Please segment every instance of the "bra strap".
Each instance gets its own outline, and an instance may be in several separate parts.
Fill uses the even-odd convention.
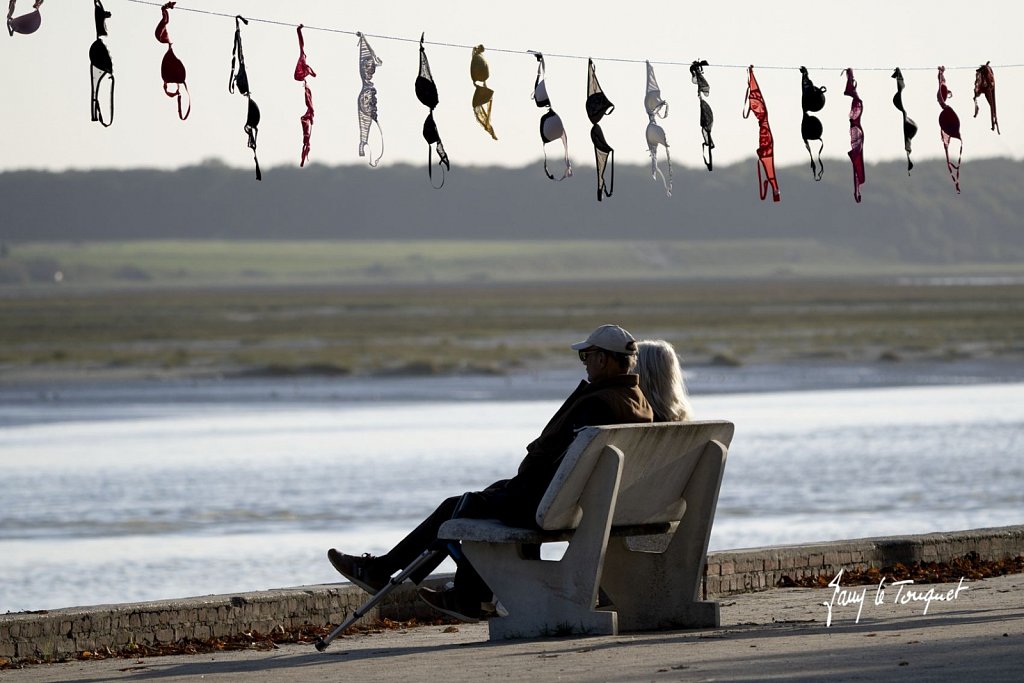
[[[92,90],[91,120],[100,122],[103,127],[111,127],[114,117],[114,86],[115,82],[113,74],[108,72],[102,72],[99,78],[95,80]],[[100,85],[105,77],[109,77],[111,85],[109,101],[110,121],[104,120],[99,100]]]

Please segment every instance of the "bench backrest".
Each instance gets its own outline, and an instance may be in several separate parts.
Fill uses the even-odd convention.
[[[617,447],[624,455],[624,463],[612,525],[619,526],[680,521],[687,506],[681,495],[708,442],[714,440],[729,448],[735,425],[726,421],[695,421],[688,422],[618,425],[588,427],[580,431],[568,449],[538,508],[536,519],[541,528],[549,530],[575,528],[579,524],[582,514],[578,501],[601,452],[608,444]]]

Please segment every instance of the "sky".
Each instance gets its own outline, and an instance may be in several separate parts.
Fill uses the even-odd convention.
[[[116,80],[114,124],[108,129],[90,121],[89,47],[96,37],[90,0],[50,0],[41,6],[42,26],[35,34],[0,38],[2,85],[0,169],[174,168],[214,159],[243,168],[253,164],[243,129],[246,99],[228,91],[235,13],[262,20],[243,26],[243,43],[252,95],[262,111],[258,149],[262,168],[300,163],[303,86],[292,78],[299,50],[294,26],[304,22],[306,56],[318,76],[309,79],[316,110],[309,162],[359,165],[356,101],[360,88],[356,31],[364,31],[382,63],[375,76],[384,141],[383,166],[399,163],[427,164],[427,147],[420,134],[427,109],[414,98],[420,32],[426,33],[427,53],[441,100],[434,118],[456,173],[459,165],[526,165],[540,160],[539,110],[531,98],[538,62],[527,50],[546,52],[547,88],[554,109],[564,120],[574,164],[594,165],[585,108],[587,57],[594,57],[599,81],[616,108],[601,124],[619,163],[647,163],[644,59],[652,62],[670,113],[663,122],[675,165],[701,166],[698,101],[686,64],[696,59],[708,59],[717,165],[753,158],[757,145],[758,123],[742,117],[748,65],[752,63],[767,104],[779,165],[809,162],[800,134],[800,65],[807,66],[814,84],[827,87],[823,121],[826,158],[844,158],[849,148],[849,99],[842,68],[853,68],[864,104],[865,162],[904,159],[901,115],[893,106],[893,68],[900,65],[906,77],[905,106],[920,128],[913,144],[915,162],[940,158],[936,65],[946,65],[952,105],[962,122],[965,160],[997,156],[1024,159],[1024,55],[1019,34],[1024,21],[1024,3],[1014,1],[962,3],[945,0],[862,0],[853,4],[795,0],[686,3],[562,2],[467,2],[292,0],[182,0],[171,13],[169,29],[175,52],[186,68],[193,113],[184,123],[178,119],[174,100],[164,95],[159,67],[166,48],[153,37],[161,15],[157,1],[106,0],[108,37]],[[496,142],[477,124],[472,114],[471,45],[487,47]],[[988,60],[994,65],[1002,135],[990,131],[987,102],[974,119],[974,68]],[[31,10],[31,0],[18,0],[16,16]],[[561,143],[551,143],[548,157],[561,159]]]

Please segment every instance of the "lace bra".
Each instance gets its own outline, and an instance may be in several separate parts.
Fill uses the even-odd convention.
[[[851,109],[849,114],[851,147],[849,154],[852,163],[855,201],[860,203],[862,198],[860,189],[865,181],[865,170],[863,156],[864,131],[861,125],[861,118],[863,111],[863,103],[857,91],[857,84],[852,68],[848,68],[844,70],[847,82],[844,94],[852,98]]]
[[[648,60],[646,64],[646,91],[644,104],[649,120],[645,133],[646,140],[651,158],[651,167],[652,179],[661,178],[667,196],[671,198],[672,190],[672,170],[670,153],[664,129],[656,121],[657,117],[663,119],[667,117],[669,109],[668,103],[661,98],[661,92],[652,66]],[[657,153],[659,144],[664,146],[668,168],[668,173],[667,177],[663,174],[658,165]]]
[[[478,45],[473,48],[470,69],[470,74],[475,88],[472,103],[474,114],[477,121],[494,140],[498,140],[491,123],[491,115],[493,103],[493,90],[486,86],[486,82],[489,77],[489,67],[483,56],[485,49],[483,45]]]
[[[380,139],[380,152],[375,158],[371,152],[369,162],[370,167],[376,167],[383,155],[383,136],[378,119],[378,113],[377,90],[372,80],[376,70],[383,62],[376,55],[366,40],[363,33],[357,33],[359,44],[359,72],[362,85],[357,101],[357,110],[360,133],[360,140],[358,152],[360,157],[365,156],[369,141],[371,126],[376,123]]]
[[[759,145],[756,151],[758,158],[758,176],[760,199],[765,200],[770,185],[772,191],[772,196],[774,203],[780,201],[780,193],[775,173],[773,153],[774,146],[773,137],[768,118],[768,111],[761,91],[755,77],[753,64],[748,69],[748,86],[745,98],[745,107],[742,116],[747,119],[752,112],[759,123]]]

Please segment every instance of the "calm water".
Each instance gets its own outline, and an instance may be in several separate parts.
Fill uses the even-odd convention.
[[[332,545],[351,552],[383,552],[442,498],[513,474],[527,444],[561,402],[530,395],[564,396],[575,380],[535,389],[482,387],[456,380],[444,389],[426,379],[357,403],[343,390],[295,390],[293,385],[225,385],[196,392],[187,388],[66,390],[61,394],[0,392],[0,612],[211,594],[337,581],[324,553]],[[715,549],[971,528],[1024,523],[1024,382],[696,395],[699,418],[732,420],[737,425],[710,544]]]

